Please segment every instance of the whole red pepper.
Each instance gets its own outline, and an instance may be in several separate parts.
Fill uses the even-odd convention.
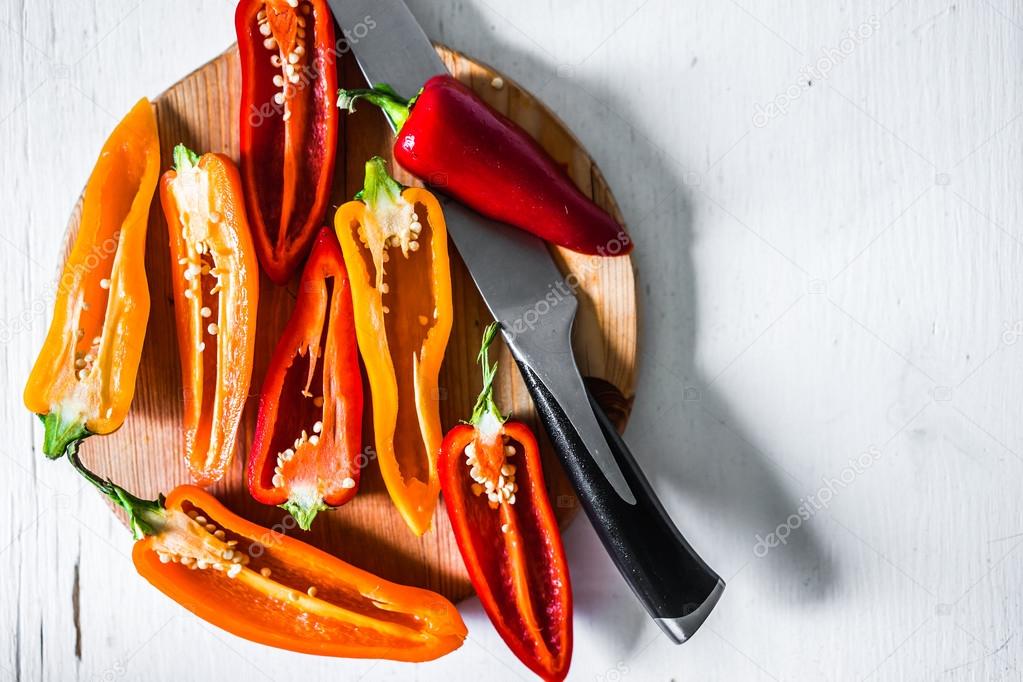
[[[408,171],[484,215],[528,231],[548,241],[584,254],[611,256],[628,254],[633,245],[623,227],[581,192],[555,160],[523,129],[488,105],[467,87],[447,74],[430,78],[412,101],[406,101],[385,84],[371,89],[339,90],[338,107],[350,110],[356,100],[365,99],[382,108],[398,132],[393,149],[395,160]]]
[[[499,327],[496,323],[486,329],[479,358],[483,367],[484,387],[476,403],[470,423],[454,427],[443,440],[439,465],[444,501],[458,545],[471,580],[485,610],[501,637],[524,664],[545,680],[563,680],[568,673],[572,649],[572,601],[569,575],[557,523],[548,499],[536,439],[525,424],[506,420],[497,407],[492,396],[496,365],[489,366],[488,349]]]
[[[363,398],[350,287],[338,239],[330,228],[322,228],[304,270],[295,307],[271,359],[261,393],[257,424],[248,465],[248,487],[253,497],[262,503],[279,505],[290,512],[301,527],[308,530],[317,512],[344,504],[354,496],[358,487]]]
[[[253,231],[259,259],[265,272],[277,285],[286,283],[308,250],[325,215],[329,200],[336,147],[338,113],[332,100],[337,87],[336,56],[333,21],[325,0],[241,0],[236,11],[236,26],[242,75],[242,93],[240,111],[240,151],[248,215]]]

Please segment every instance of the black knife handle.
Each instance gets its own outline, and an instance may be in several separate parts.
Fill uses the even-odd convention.
[[[636,504],[630,504],[619,496],[588,452],[581,438],[555,397],[527,365],[519,363],[520,370],[534,401],[537,410],[564,468],[594,528],[618,569],[649,613],[674,642],[680,643],[692,635],[713,607],[724,588],[724,582],[697,554],[674,525],[627,447],[602,409],[589,394],[589,400],[607,443],[636,499]]]

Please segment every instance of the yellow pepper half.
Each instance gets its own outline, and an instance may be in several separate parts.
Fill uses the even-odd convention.
[[[439,495],[438,455],[443,436],[439,414],[438,376],[452,326],[451,285],[445,223],[439,203],[431,193],[423,189],[404,188],[387,174],[383,159],[375,157],[366,164],[365,187],[356,200],[343,204],[335,214],[335,226],[350,276],[358,344],[370,384],[376,453],[384,482],[397,509],[416,535],[422,535],[430,526]]]

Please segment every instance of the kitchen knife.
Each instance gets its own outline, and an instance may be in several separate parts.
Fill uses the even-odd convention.
[[[724,581],[700,558],[671,521],[622,439],[583,384],[571,348],[571,330],[578,303],[571,287],[555,265],[544,243],[534,236],[483,217],[448,197],[441,197],[449,233],[494,318],[501,323],[501,330],[534,400],[537,411],[586,512],[614,563],[657,624],[676,644],[688,640],[706,619],[724,589]],[[415,94],[430,77],[448,72],[403,0],[327,0],[345,37],[338,47],[352,50],[370,86],[385,83],[407,98]]]

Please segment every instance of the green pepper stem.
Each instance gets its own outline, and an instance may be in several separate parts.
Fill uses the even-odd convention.
[[[324,511],[332,509],[320,499],[310,506],[290,499],[279,507],[285,510],[294,518],[301,529],[306,531],[310,530],[313,520],[320,511]]]
[[[194,167],[198,162],[200,156],[188,148],[182,143],[178,143],[173,150],[174,169],[179,173],[182,169]]]
[[[355,112],[355,104],[358,100],[363,99],[381,108],[393,127],[397,131],[401,129],[408,117],[414,100],[408,100],[400,96],[391,86],[381,83],[369,89],[339,89],[338,93],[337,106],[341,109],[350,112]]]
[[[364,188],[356,194],[355,198],[362,201],[373,211],[382,201],[392,205],[399,199],[404,187],[388,174],[385,160],[379,156],[375,156],[365,163],[365,173]]]
[[[52,411],[45,415],[39,415],[44,425],[44,432],[43,451],[48,459],[58,459],[85,438],[92,435],[83,422],[79,421],[66,421],[59,413]]]
[[[158,533],[165,515],[164,497],[161,493],[156,500],[144,500],[133,495],[108,479],[103,480],[82,464],[78,451],[78,442],[69,445],[67,455],[72,465],[79,474],[126,512],[134,539],[139,540],[148,535],[154,535]]]
[[[507,416],[502,414],[496,404],[493,397],[493,384],[496,377],[498,364],[496,361],[492,366],[489,362],[489,349],[500,327],[499,323],[494,322],[487,327],[484,332],[477,360],[482,365],[483,379],[483,388],[475,403],[470,423],[474,427],[479,426],[485,416],[490,415],[502,424],[507,420]]]

